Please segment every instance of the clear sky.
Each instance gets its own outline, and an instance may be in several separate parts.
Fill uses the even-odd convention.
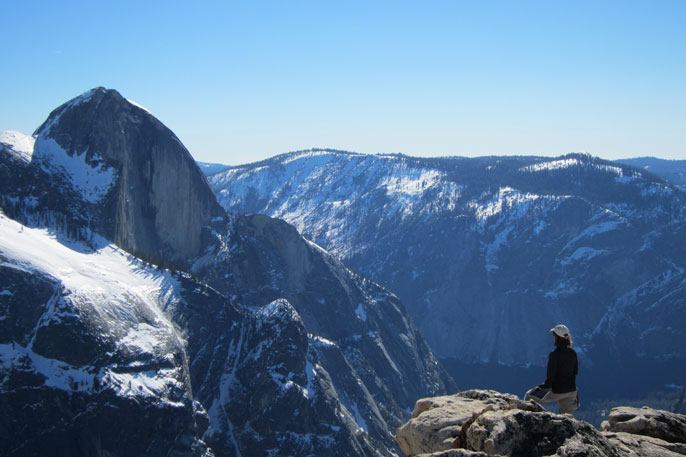
[[[2,23],[2,55],[0,59],[0,130],[18,130],[30,134],[56,106],[91,88],[104,85],[145,106],[177,134],[197,160],[233,164],[251,162],[292,150],[325,147],[368,153],[401,153],[418,156],[542,155],[556,156],[579,150],[609,159],[649,156],[686,160],[686,0],[596,1],[334,1],[309,2],[287,1],[68,1],[0,0]]]

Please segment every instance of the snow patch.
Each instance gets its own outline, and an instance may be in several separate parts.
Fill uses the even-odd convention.
[[[104,299],[101,311],[111,310],[118,315],[129,315],[139,304],[151,311],[158,321],[169,323],[157,304],[180,300],[176,293],[178,285],[168,272],[161,271],[146,267],[136,259],[114,245],[109,244],[100,238],[100,247],[94,251],[83,243],[62,244],[46,229],[26,227],[0,214],[0,252],[13,264],[31,271],[41,271],[59,280],[65,288],[74,294],[86,295],[96,293]]]
[[[322,149],[313,149],[310,150],[295,152],[287,156],[281,163],[285,165],[305,158],[322,157],[329,157],[341,154],[333,151]]]
[[[312,343],[318,346],[327,347],[335,347],[336,345],[334,342],[318,335],[308,334],[308,338],[312,340]]]
[[[35,353],[32,349],[16,344],[0,344],[0,366],[3,370],[10,370],[12,365],[21,365],[29,361],[32,371],[44,378],[44,386],[70,392],[94,393],[98,389],[112,389],[118,396],[131,397],[146,397],[164,401],[169,404],[183,407],[183,403],[170,400],[170,391],[184,389],[183,384],[178,380],[179,368],[128,372],[119,372],[120,369],[102,368],[98,371],[92,366],[74,366],[59,360],[47,358]]]
[[[126,99],[130,104],[138,108],[143,110],[149,114],[154,117],[154,116],[150,110],[136,102],[130,99]]]
[[[363,303],[360,303],[356,309],[355,312],[358,317],[359,318],[364,322],[368,321],[367,320],[367,316],[366,313],[364,309]]]
[[[442,179],[442,174],[435,170],[429,169],[408,169],[401,170],[393,170],[397,172],[393,174],[382,181],[380,185],[385,188],[388,196],[399,196],[412,197],[420,195],[429,187],[436,185]]]
[[[570,279],[565,279],[560,281],[554,289],[545,293],[545,297],[549,299],[554,299],[562,297],[569,296],[576,294],[579,290],[578,286],[574,280]]]
[[[576,249],[573,254],[560,261],[561,265],[565,266],[569,265],[573,263],[588,262],[594,258],[598,256],[606,255],[612,252],[608,250],[600,250],[594,249],[590,247],[581,247]]]
[[[29,360],[34,371],[45,378],[44,385],[66,391],[92,392],[95,377],[94,368],[90,366],[80,367],[75,367],[61,361],[47,358],[35,353],[31,349],[15,344],[0,344],[0,365],[4,369],[9,370],[13,364],[20,365],[26,361]]]
[[[35,139],[34,137],[17,131],[0,131],[0,142],[10,147],[10,149],[14,152],[16,157],[27,164],[31,161],[34,149]]]
[[[289,322],[301,322],[302,320],[300,316],[293,306],[285,299],[281,298],[273,301],[258,310],[256,316],[261,320],[257,322],[262,322],[263,320],[270,321],[276,321],[280,324],[284,325]]]
[[[94,88],[78,96],[66,103],[60,107],[60,111],[50,118],[46,122],[41,128],[39,135],[44,133],[49,133],[54,125],[58,123],[63,113],[72,107],[77,106],[83,103],[89,102],[98,90],[98,88]]]
[[[352,406],[352,412],[355,418],[355,420],[359,428],[358,427],[358,432],[362,431],[366,433],[368,429],[368,426],[366,421],[360,413],[359,409],[356,403],[355,402]]]
[[[162,330],[145,323],[138,324],[134,324],[128,331],[125,337],[120,340],[120,345],[126,346],[130,349],[134,349],[138,352],[147,353],[155,353],[161,345],[165,343],[167,334],[166,330]]]
[[[96,239],[100,246],[96,251],[80,243],[68,245],[59,242],[47,230],[25,227],[0,213],[0,252],[10,266],[31,272],[35,272],[55,278],[64,290],[61,298],[45,310],[40,325],[46,325],[59,320],[67,313],[80,315],[82,319],[92,319],[105,326],[100,332],[112,340],[117,349],[127,352],[150,354],[154,360],[168,359],[174,351],[181,350],[185,344],[161,308],[174,306],[183,300],[177,291],[181,288],[170,273],[149,268],[114,245],[106,244],[106,240]],[[37,366],[46,366],[48,362],[35,358]],[[139,378],[138,383],[150,384]],[[146,389],[152,392],[154,386]]]
[[[303,390],[304,395],[308,399],[314,398],[315,388],[315,383],[317,375],[317,368],[319,367],[314,365],[307,359],[306,366],[307,386]]]
[[[114,170],[103,163],[94,166],[86,162],[87,150],[70,156],[56,141],[51,138],[40,135],[36,141],[35,150],[41,161],[42,168],[49,173],[59,172],[65,175],[71,182],[75,189],[81,193],[86,201],[96,203],[106,195],[114,183],[115,174]],[[96,156],[92,159],[96,161],[100,158]]]
[[[496,234],[494,240],[487,248],[485,257],[486,263],[486,269],[489,273],[501,269],[498,265],[498,254],[502,246],[507,244],[510,233],[514,230],[515,226],[507,226],[505,229]]]
[[[567,243],[563,250],[569,249],[578,243],[583,240],[591,240],[596,237],[603,234],[620,229],[629,225],[627,221],[623,219],[619,219],[601,220],[604,216],[617,217],[609,211],[606,211],[595,216],[592,220],[592,224],[590,225],[579,234]]]
[[[183,406],[183,402],[171,401],[169,397],[170,391],[179,389],[183,389],[183,385],[177,378],[178,374],[178,368],[171,369],[149,370],[137,372],[129,372],[123,373],[110,370],[106,370],[99,374],[99,381],[115,391],[119,396],[126,397],[145,397],[153,399],[164,399],[166,404],[170,404],[179,407]]]
[[[529,208],[529,204],[540,199],[540,195],[528,193],[523,193],[510,187],[501,187],[498,192],[491,200],[484,204],[476,201],[472,201],[467,204],[474,212],[477,219],[483,224],[486,220],[507,210],[511,210],[515,209],[518,211],[513,216],[518,217],[524,215]]]
[[[521,168],[519,171],[532,172],[536,172],[548,170],[556,170],[561,169],[568,168],[580,165],[581,163],[578,159],[571,158],[567,159],[564,159],[540,163]]]
[[[586,166],[615,175],[619,178],[623,178],[624,176],[622,168],[615,166],[582,161],[576,158],[568,158],[566,159],[560,159],[552,161],[544,162],[520,168],[519,171],[530,172],[536,172],[557,170],[579,166]]]

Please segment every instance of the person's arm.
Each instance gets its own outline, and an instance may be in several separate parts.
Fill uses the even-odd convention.
[[[548,389],[552,388],[552,383],[555,377],[557,370],[557,358],[555,357],[555,353],[554,351],[550,353],[547,368],[547,376],[545,382],[538,387],[542,387],[540,388]]]

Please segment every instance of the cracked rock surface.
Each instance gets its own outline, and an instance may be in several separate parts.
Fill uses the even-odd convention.
[[[534,402],[522,401],[513,395],[483,390],[470,390],[453,395],[422,399],[417,402],[410,420],[398,429],[395,438],[406,456],[452,457],[497,455],[502,456],[637,456],[655,457],[686,455],[686,416],[647,408],[614,408],[601,432],[590,424],[575,419],[570,416],[550,413]]]

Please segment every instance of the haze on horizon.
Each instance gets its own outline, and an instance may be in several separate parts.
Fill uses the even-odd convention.
[[[234,165],[261,160],[284,152],[320,147],[367,153],[401,153],[414,156],[560,155],[581,150],[609,160],[648,156],[686,160],[686,1],[644,1],[515,2],[495,1],[361,2],[217,2],[156,4],[126,0],[118,3],[29,1],[3,3],[5,45],[0,76],[0,129],[32,133],[56,106],[98,85],[112,88],[147,108],[176,133],[197,160]]]

